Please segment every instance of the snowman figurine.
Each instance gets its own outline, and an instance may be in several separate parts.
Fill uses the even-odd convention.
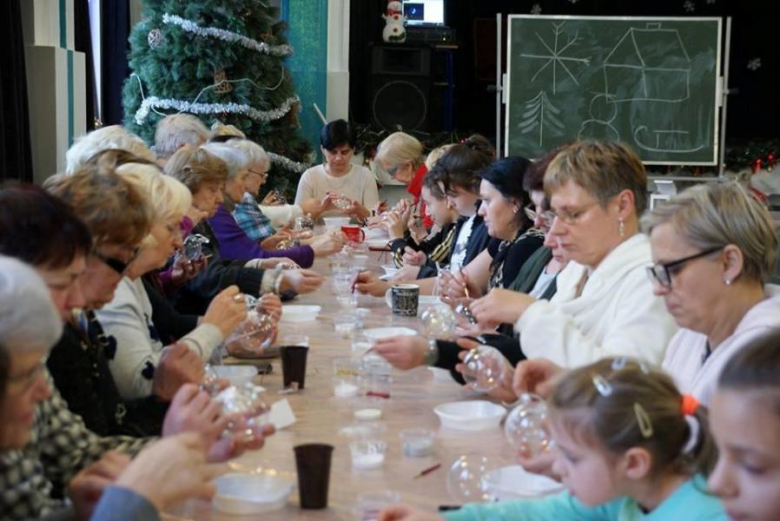
[[[383,40],[388,43],[403,43],[406,39],[406,32],[404,26],[405,18],[402,13],[402,2],[397,0],[388,1],[386,14],[382,16],[386,24],[383,30]]]

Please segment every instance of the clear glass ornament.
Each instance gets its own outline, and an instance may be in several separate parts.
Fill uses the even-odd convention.
[[[192,234],[185,239],[181,253],[187,260],[195,261],[202,255],[202,249],[204,244],[208,244],[210,242],[208,238],[200,234]]]
[[[427,307],[422,313],[420,317],[423,329],[422,331],[423,335],[431,339],[448,340],[453,338],[458,324],[458,318],[455,313],[448,305],[442,303]]]
[[[486,393],[491,391],[497,388],[505,376],[507,369],[507,362],[503,355],[496,349],[485,345],[481,345],[469,351],[463,362],[464,367],[462,373],[465,382],[471,386],[475,391]]]
[[[522,457],[532,457],[537,456],[548,450],[553,442],[546,425],[547,415],[547,408],[545,400],[536,394],[524,393],[520,397],[516,406],[511,410],[506,419],[504,429],[506,439]]]
[[[467,454],[461,456],[454,461],[448,472],[446,481],[447,491],[453,500],[460,503],[484,502],[493,500],[484,477],[490,472],[500,467],[500,462],[489,457],[477,454]]]
[[[256,308],[247,312],[247,318],[234,329],[224,341],[224,346],[228,353],[240,356],[262,355],[265,348],[272,343],[277,331],[276,324],[270,315],[260,312]]]
[[[345,197],[339,197],[333,200],[333,204],[336,208],[340,210],[345,211],[351,208],[353,204],[351,200]]]

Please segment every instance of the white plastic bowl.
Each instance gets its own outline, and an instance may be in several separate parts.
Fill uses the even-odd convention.
[[[284,507],[293,488],[293,484],[278,476],[231,473],[220,477],[215,480],[217,491],[213,499],[213,504],[216,509],[229,514],[238,515],[248,515],[266,512]]]
[[[330,217],[323,217],[323,221],[326,228],[339,228],[340,230],[341,226],[349,225],[351,221],[351,217],[344,217],[332,216]]]
[[[434,412],[438,415],[443,426],[454,429],[472,431],[485,430],[498,427],[502,419],[506,413],[506,409],[500,406],[484,400],[474,400],[470,401],[451,402],[438,405],[434,408]]]
[[[553,480],[549,477],[528,472],[518,465],[513,465],[500,468],[487,473],[483,479],[487,489],[498,501],[505,501],[527,499],[534,499],[559,492],[564,488],[562,484]]]
[[[214,372],[219,378],[228,380],[233,386],[240,386],[246,383],[251,383],[253,379],[257,374],[258,370],[255,366],[249,365],[222,365],[220,366],[213,366],[211,367]]]
[[[321,310],[321,306],[313,305],[283,305],[282,315],[281,320],[284,322],[304,322],[316,320],[318,315]]]
[[[418,335],[416,331],[412,329],[404,327],[384,327],[382,328],[376,328],[364,330],[363,334],[370,339],[375,341],[379,339],[397,336],[413,336]]]

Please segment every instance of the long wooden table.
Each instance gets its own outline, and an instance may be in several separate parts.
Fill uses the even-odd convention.
[[[398,492],[402,501],[434,511],[441,505],[458,504],[447,492],[446,479],[451,464],[461,455],[476,454],[495,458],[507,466],[513,463],[512,451],[500,428],[476,432],[466,432],[443,428],[433,410],[436,405],[447,402],[482,398],[448,378],[437,377],[425,367],[405,372],[394,370],[391,399],[379,401],[383,412],[381,423],[387,428],[382,438],[389,443],[384,466],[374,470],[356,470],[352,468],[349,447],[350,438],[339,434],[340,429],[354,423],[353,412],[358,409],[377,406],[377,400],[364,397],[338,398],[333,395],[333,359],[351,355],[351,341],[334,332],[332,317],[340,311],[329,278],[317,292],[297,298],[294,304],[317,304],[323,308],[317,321],[291,324],[282,322],[280,339],[289,334],[307,334],[310,340],[305,389],[297,394],[278,395],[283,383],[279,359],[273,361],[273,373],[255,380],[268,389],[267,402],[271,402],[287,397],[297,418],[297,423],[271,436],[261,450],[246,454],[229,464],[234,470],[242,472],[277,472],[295,482],[296,487],[285,508],[257,516],[264,520],[319,519],[354,519],[353,510],[358,493],[388,490]],[[329,507],[323,510],[303,510],[299,508],[293,446],[313,442],[334,445],[330,482]],[[432,429],[436,434],[434,457],[412,458],[403,457],[399,435],[400,430],[414,427]],[[417,319],[395,317],[382,299],[360,295],[358,305],[371,310],[364,327],[404,326],[419,329]],[[251,519],[222,514],[205,501],[190,501],[172,512],[177,517],[200,520]],[[439,462],[441,468],[415,480],[415,474]],[[327,262],[317,261],[314,269],[326,275],[330,273]],[[381,272],[374,260],[373,268]]]

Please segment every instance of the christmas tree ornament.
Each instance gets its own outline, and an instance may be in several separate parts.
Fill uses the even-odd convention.
[[[527,458],[537,456],[549,449],[552,443],[552,439],[547,429],[546,423],[547,417],[547,409],[545,401],[539,396],[525,392],[520,397],[516,406],[510,411],[505,422],[504,431],[506,439],[520,455]]]
[[[214,76],[214,92],[221,94],[225,94],[230,92],[233,90],[233,86],[227,80],[226,70],[223,69],[215,71]]]
[[[477,392],[487,393],[495,389],[501,384],[507,370],[507,362],[503,355],[496,349],[486,345],[481,345],[469,351],[463,361],[463,370],[461,371],[463,379],[468,384]]]
[[[147,40],[148,44],[151,49],[157,49],[162,45],[163,41],[163,36],[162,32],[158,27],[149,31],[147,36]]]
[[[443,302],[426,308],[422,313],[420,319],[423,326],[423,334],[430,339],[448,340],[453,338],[458,324],[458,318],[451,308]]]
[[[383,40],[388,43],[402,43],[406,41],[406,33],[404,25],[405,19],[402,13],[402,2],[397,0],[388,1],[386,13],[382,17],[385,21],[385,26],[383,30]]]

